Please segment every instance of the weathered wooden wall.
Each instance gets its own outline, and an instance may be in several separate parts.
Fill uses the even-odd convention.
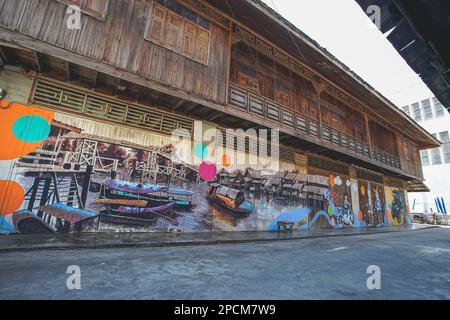
[[[227,88],[226,86],[229,60],[229,31],[211,22],[211,46],[208,66],[199,63],[145,40],[144,36],[148,18],[151,10],[152,1],[144,0],[111,0],[105,22],[82,13],[82,28],[78,30],[69,30],[66,25],[68,17],[66,13],[67,6],[55,0],[0,0],[0,26],[79,54],[83,56],[98,60],[121,69],[126,69],[142,76],[156,80],[200,97],[220,103],[225,105]]]
[[[416,148],[414,148],[410,140],[409,140],[397,135],[396,138],[398,146],[399,153],[399,157],[402,170],[419,178],[423,178],[423,174],[422,169],[420,158],[420,151]]]
[[[21,68],[13,66],[5,66],[3,70],[0,73],[0,87],[7,91],[7,100],[11,102],[15,102],[23,104],[27,104],[34,80],[34,76],[28,76],[24,75]]]

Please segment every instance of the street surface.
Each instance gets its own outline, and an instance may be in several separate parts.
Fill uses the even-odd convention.
[[[436,228],[426,230],[356,236],[330,237],[262,243],[181,247],[105,249],[92,250],[19,252],[0,253],[0,299],[450,299],[450,228]],[[381,273],[381,290],[368,290],[367,285],[367,268],[371,265],[379,266]],[[81,290],[68,290],[66,283],[71,274],[66,273],[68,266],[79,266],[81,273]]]

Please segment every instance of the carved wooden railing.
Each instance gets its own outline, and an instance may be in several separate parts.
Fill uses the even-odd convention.
[[[396,156],[387,152],[376,147],[372,147],[372,158],[378,161],[388,165],[396,168],[400,168],[400,162],[399,157]]]
[[[327,142],[333,144],[337,145],[356,154],[367,157],[370,157],[369,144],[364,141],[351,136],[345,133],[335,129],[329,126],[322,124],[322,139]]]
[[[277,124],[316,138],[320,138],[320,133],[318,123],[318,121],[305,116],[294,113],[294,111],[270,99],[264,97],[230,82],[229,89],[229,104],[237,109],[248,112],[250,115],[255,116],[276,122]]]
[[[376,161],[395,168],[400,169],[400,162],[398,157],[375,147],[370,148],[369,144],[362,140],[358,139],[324,124],[321,125],[321,131],[318,121],[301,114],[296,113],[292,110],[283,106],[272,100],[257,94],[252,91],[230,82],[229,85],[229,102],[230,106],[249,113],[250,115],[276,122],[279,125],[316,139],[320,139],[325,143],[338,146],[344,150],[357,155],[369,158]]]

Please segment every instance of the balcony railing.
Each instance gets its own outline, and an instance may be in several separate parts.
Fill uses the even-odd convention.
[[[366,142],[359,139],[353,137],[340,131],[326,125],[322,124],[322,139],[327,142],[333,144],[337,145],[353,152],[359,155],[370,157],[369,144]]]
[[[400,169],[400,162],[398,157],[375,147],[370,148],[368,143],[326,125],[322,124],[322,130],[320,131],[319,122],[306,116],[296,113],[290,109],[285,107],[270,99],[254,93],[247,89],[230,82],[229,85],[229,104],[233,107],[246,112],[254,116],[262,118],[276,122],[280,126],[287,128],[316,139],[320,139],[329,144],[338,146],[344,150],[354,154],[368,158],[392,167]]]
[[[396,168],[400,168],[400,161],[398,157],[380,149],[375,147],[372,147],[372,158],[378,161],[388,165]]]

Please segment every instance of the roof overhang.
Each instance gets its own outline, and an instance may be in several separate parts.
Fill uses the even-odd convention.
[[[450,47],[448,43],[450,39],[450,1],[444,0],[355,0],[365,12],[369,5],[378,5],[381,9],[381,32],[385,33],[393,29],[387,38],[410,66],[422,79],[443,105],[450,111]]]
[[[415,192],[430,192],[430,190],[423,182],[416,180],[412,181],[408,181],[406,184],[407,193],[408,192],[412,193]]]
[[[259,0],[228,1],[220,0],[208,0],[207,2],[225,13],[234,20],[246,26],[270,41],[313,69],[357,99],[369,109],[390,124],[391,128],[401,131],[415,141],[420,149],[439,147],[441,143],[432,136],[423,128],[405,114],[391,102],[352,71],[324,48],[264,3]]]

